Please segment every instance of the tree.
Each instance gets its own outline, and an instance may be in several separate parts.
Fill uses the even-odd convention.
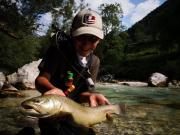
[[[75,11],[80,10],[82,10],[88,7],[90,5],[87,3],[85,3],[85,0],[80,0],[80,1],[77,5],[77,10]]]
[[[64,0],[61,5],[62,6],[56,7],[58,8],[53,8],[52,13],[51,11],[52,15],[52,24],[57,27],[57,28],[67,32],[68,30],[69,32],[69,28],[71,25],[72,20],[74,12],[76,9],[74,0],[72,0],[68,1]]]
[[[10,36],[4,35],[0,33],[0,38],[1,36],[0,43],[1,41],[0,50],[0,61],[1,65],[0,67],[1,69],[5,69],[8,72],[12,72],[16,70],[18,68],[22,66],[23,66],[23,64],[30,62],[33,60],[36,60],[37,57],[39,52],[38,51],[39,44],[38,39],[32,36],[27,36],[24,38],[20,40],[11,40]],[[7,42],[8,40],[12,42]]]
[[[70,22],[69,21],[72,17],[74,9],[74,0],[66,1],[68,0],[52,0],[54,1],[48,0],[41,1],[39,0],[18,0],[14,1],[8,0],[1,0],[0,3],[0,19],[1,17],[0,24],[0,31],[4,33],[4,34],[11,35],[21,36],[22,37],[26,35],[31,35],[41,24],[37,23],[41,16],[41,15],[49,12],[53,14],[53,19],[57,21],[60,21],[55,17],[63,17],[63,26],[61,27],[63,27]]]
[[[118,3],[114,3],[116,4],[101,4],[99,8],[100,11],[102,16],[103,22],[104,27],[103,27],[105,35],[106,35],[111,31],[121,31],[122,25],[121,20],[123,16],[123,12],[120,4]]]
[[[124,37],[120,36],[119,33],[116,33],[113,31],[109,33],[105,36],[105,38],[100,44],[97,48],[96,53],[100,58],[101,60],[101,67],[105,72],[113,74],[116,74],[119,69],[119,65],[124,61],[124,51],[125,41]]]
[[[103,70],[108,73],[114,74],[118,71],[120,63],[122,62],[124,55],[124,43],[123,39],[120,35],[120,31],[121,32],[123,27],[121,22],[123,11],[122,13],[121,5],[118,3],[114,3],[116,4],[101,4],[99,8],[100,11],[102,16],[103,22],[103,28],[105,35],[104,41],[101,43],[97,49],[97,54],[101,59],[101,65]]]
[[[58,11],[59,16],[63,16],[64,17],[63,22],[63,26],[61,27],[65,29],[69,22],[68,20],[70,20],[73,14],[74,8],[74,0],[66,1],[68,0],[43,0],[45,1],[37,0],[1,0],[0,3],[0,38],[0,64],[1,62],[0,68],[4,68],[9,71],[14,71],[19,67],[26,63],[36,59],[38,59],[39,53],[38,51],[41,50],[42,51],[40,43],[42,43],[47,40],[40,42],[41,38],[40,40],[34,33],[41,24],[37,23],[39,19],[42,14],[50,12],[53,14],[54,9],[59,9],[59,13]],[[47,41],[46,43],[43,44],[47,44]]]

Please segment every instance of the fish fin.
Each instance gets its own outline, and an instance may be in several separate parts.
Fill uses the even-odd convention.
[[[125,104],[118,104],[119,108],[119,115],[121,116],[125,115],[125,112],[126,108]]]
[[[106,113],[106,116],[107,120],[112,121],[113,119],[113,114],[111,113]]]
[[[125,104],[116,104],[118,105],[113,105],[115,108],[115,112],[111,112],[111,111],[106,113],[106,116],[107,120],[112,121],[114,121],[112,120],[116,117],[123,116],[125,115],[125,107],[126,109]]]

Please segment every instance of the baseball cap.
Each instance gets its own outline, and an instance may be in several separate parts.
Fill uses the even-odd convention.
[[[96,12],[92,10],[86,9],[83,10],[78,13],[77,14],[74,18],[72,25],[71,30],[72,37],[74,37],[84,34],[91,34],[100,38],[101,39],[103,39],[104,36],[102,28],[103,27],[102,24],[102,19],[100,15]]]

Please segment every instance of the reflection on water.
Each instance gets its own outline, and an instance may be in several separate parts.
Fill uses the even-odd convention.
[[[104,94],[113,103],[122,103],[126,104],[126,112],[125,116],[121,117],[117,117],[112,121],[108,122],[104,122],[100,124],[93,126],[94,129],[97,133],[97,135],[179,135],[180,133],[180,89],[159,88],[147,87],[133,87],[117,85],[113,84],[114,85],[98,85],[96,90]],[[6,99],[0,99],[0,135],[15,135],[18,131],[24,127],[31,127],[35,128],[37,135],[39,131],[37,123],[37,119],[27,118],[23,116],[20,112],[19,106],[23,98],[16,99],[14,98],[10,98]],[[31,95],[35,92],[28,91],[32,97],[38,94]]]

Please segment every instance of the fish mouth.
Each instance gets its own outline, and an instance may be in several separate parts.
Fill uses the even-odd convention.
[[[46,112],[41,111],[41,109],[40,105],[36,104],[28,104],[25,102],[24,101],[21,105],[22,107],[21,112],[22,110],[22,113],[28,116],[42,118],[50,117],[51,115]]]
[[[27,110],[32,109],[33,109],[33,107],[29,105],[23,104],[22,103],[22,107]]]
[[[22,108],[22,112],[25,114],[36,117],[41,117],[42,115],[37,106],[33,105],[29,105],[24,103],[21,104]]]

